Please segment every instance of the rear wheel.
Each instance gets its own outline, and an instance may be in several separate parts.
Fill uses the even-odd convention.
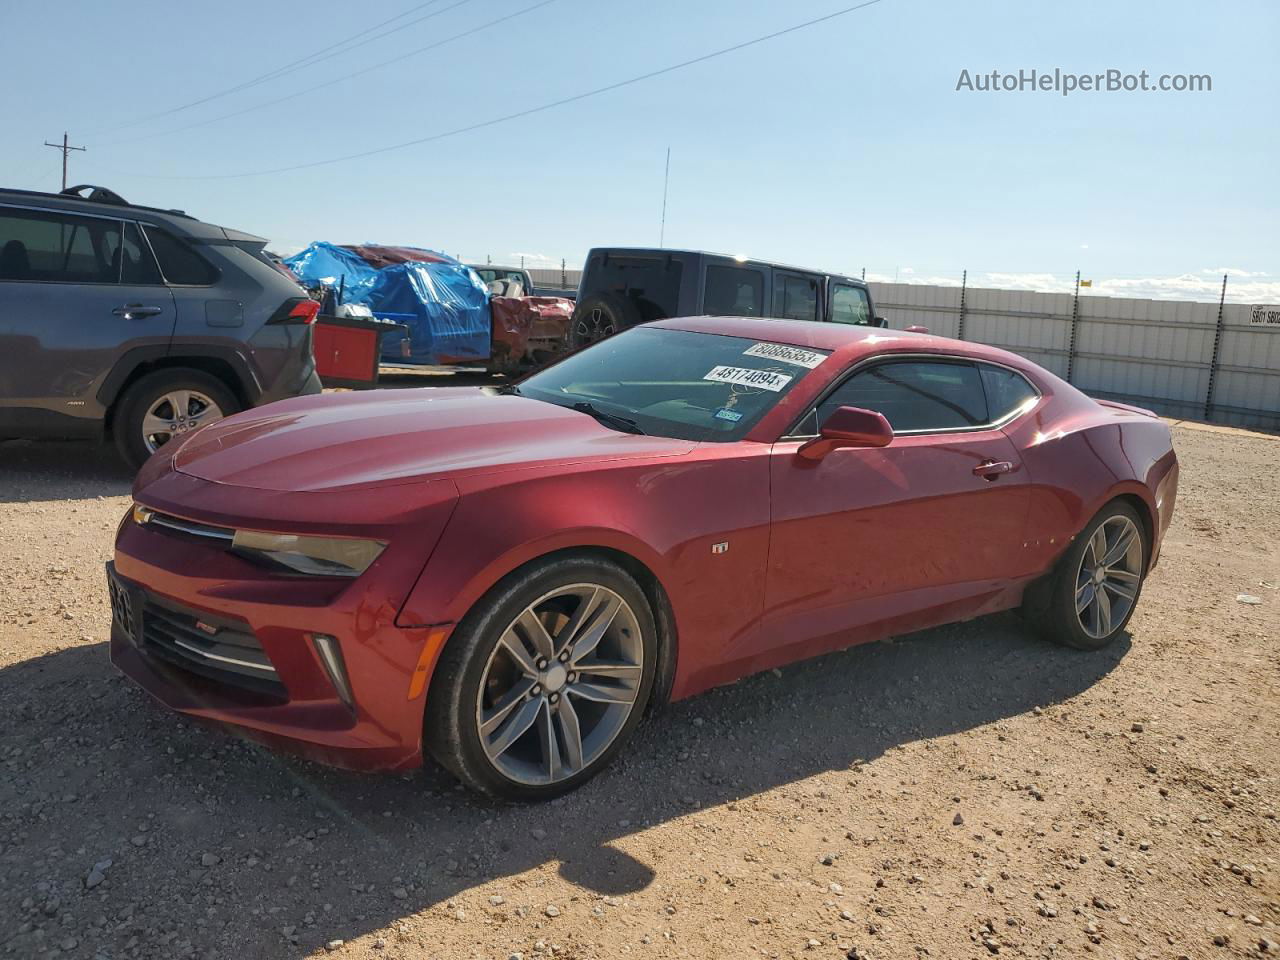
[[[1137,605],[1144,579],[1149,548],[1141,519],[1133,507],[1122,501],[1113,501],[1097,514],[1061,559],[1048,587],[1047,605],[1035,617],[1046,634],[1059,643],[1085,650],[1099,649],[1113,642],[1125,628]]]
[[[128,387],[119,400],[113,423],[113,431],[117,449],[124,460],[136,470],[157,450],[172,440],[238,411],[240,406],[235,396],[221,381],[201,371],[187,368],[158,370],[142,377]]]
[[[637,324],[643,320],[633,300],[615,293],[606,292],[585,297],[576,307],[571,321],[570,340],[572,348],[576,350],[605,338]]]
[[[594,776],[613,758],[639,722],[653,686],[656,662],[656,625],[642,589],[625,571],[604,559],[581,557],[544,561],[501,582],[461,623],[437,665],[427,703],[425,742],[432,755],[470,788],[506,800],[539,800],[565,793]]]

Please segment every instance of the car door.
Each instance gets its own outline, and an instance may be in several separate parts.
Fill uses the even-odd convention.
[[[150,251],[136,224],[118,218],[0,205],[0,369],[0,409],[6,411],[3,419],[32,432],[76,432],[87,424],[96,424],[105,413],[96,398],[97,390],[120,356],[135,346],[166,350],[175,324],[174,300],[162,282]]]
[[[797,432],[811,435],[835,408],[848,405],[881,412],[895,429],[895,438],[886,448],[837,448],[816,463],[796,455],[805,437],[785,438],[774,445],[771,460],[771,535],[766,587],[766,615],[759,642],[778,648],[807,646],[793,655],[808,655],[878,637],[969,617],[1001,606],[1011,579],[1019,574],[1029,499],[1027,476],[1015,449],[989,409],[978,365],[962,359],[922,357],[861,364],[807,414]]]

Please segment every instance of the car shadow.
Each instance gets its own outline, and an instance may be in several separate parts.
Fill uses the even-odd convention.
[[[89,441],[46,441],[2,440],[0,444],[0,502],[15,503],[94,498],[128,494],[135,474],[118,456],[113,446]]]
[[[658,866],[624,850],[634,836],[703,808],[739,802],[827,771],[853,769],[895,747],[981,727],[1076,696],[1111,672],[1130,650],[1127,635],[1103,652],[1083,653],[1045,644],[1012,615],[1000,615],[845,651],[752,678],[674,705],[648,720],[612,767],[573,794],[542,805],[498,806],[468,794],[433,764],[406,777],[348,774],[289,758],[170,714],[112,671],[103,644],[86,644],[0,669],[0,787],[0,811],[18,811],[5,858],[12,895],[0,903],[0,943],[24,923],[57,928],[41,911],[41,898],[61,896],[60,916],[107,917],[92,948],[118,951],[137,930],[137,902],[166,921],[156,929],[182,929],[197,951],[232,952],[240,960],[288,955],[391,926],[402,917],[455,901],[482,915],[496,908],[466,899],[472,887],[554,865],[564,878],[595,895],[616,896],[643,890],[658,879]],[[51,893],[46,886],[48,845],[53,837],[72,862]],[[102,884],[83,890],[84,872],[103,859],[113,861]],[[507,886],[506,911],[537,894],[518,881]]]

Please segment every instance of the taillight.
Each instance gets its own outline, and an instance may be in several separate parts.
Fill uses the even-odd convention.
[[[321,307],[318,301],[306,298],[292,298],[284,303],[272,316],[268,322],[274,324],[313,324]]]

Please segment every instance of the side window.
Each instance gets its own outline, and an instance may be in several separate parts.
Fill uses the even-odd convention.
[[[818,319],[818,286],[815,279],[775,272],[774,281],[773,316],[786,319],[813,320]]]
[[[119,268],[120,283],[130,285],[159,285],[163,282],[153,256],[142,235],[139,227],[134,222],[126,222],[122,238],[110,238],[107,247],[109,260]]]
[[[980,365],[981,377],[985,391],[991,421],[1000,421],[1034,401],[1038,396],[1037,392],[1023,376],[1011,370],[986,364]]]
[[[905,361],[879,364],[851,377],[823,401],[818,409],[818,422],[823,423],[832,410],[840,406],[854,406],[882,413],[896,432],[964,428],[978,426],[988,422],[987,406],[981,378],[975,365],[965,362]]]
[[[724,316],[761,316],[763,303],[763,274],[756,270],[715,265],[707,267],[704,300],[704,312],[709,315]]]
[[[869,300],[866,292],[863,288],[840,284],[833,285],[831,316],[833,322],[858,325],[867,325],[871,323]]]
[[[190,244],[161,229],[148,225],[143,228],[154,252],[165,281],[174,285],[210,285],[216,282],[218,275],[215,269],[197,253]]]
[[[122,226],[121,221],[9,208],[0,210],[0,280],[40,282],[87,283],[116,283],[119,276],[119,264],[113,259],[112,252],[119,248]]]

